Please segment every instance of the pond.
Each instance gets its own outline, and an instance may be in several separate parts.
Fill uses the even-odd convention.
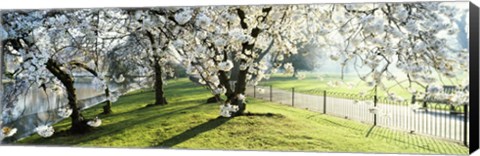
[[[10,113],[6,113],[3,109],[1,118],[4,126],[7,126],[17,128],[17,133],[13,136],[2,140],[2,143],[8,143],[31,135],[36,132],[34,130],[37,126],[44,125],[51,125],[65,119],[58,115],[57,111],[59,108],[66,107],[68,101],[65,96],[59,96],[59,93],[49,89],[46,91],[37,87],[31,87],[27,93],[18,96],[18,101],[14,103]],[[79,109],[86,109],[102,103],[107,100],[103,89],[97,88],[88,80],[92,78],[82,78],[81,81],[76,81],[75,85]],[[146,83],[142,83],[142,85],[136,83],[128,84],[119,84],[112,82],[108,84],[110,90],[114,96],[119,96],[129,91],[139,89],[150,85]],[[12,83],[4,83],[5,92],[9,91],[13,85]],[[5,104],[1,104],[1,108],[4,108]]]

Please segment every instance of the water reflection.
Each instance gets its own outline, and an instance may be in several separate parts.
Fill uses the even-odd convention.
[[[2,143],[8,143],[28,136],[34,133],[34,129],[38,126],[43,125],[50,125],[60,121],[65,118],[60,117],[57,112],[58,108],[66,107],[68,101],[66,97],[58,94],[61,94],[50,89],[45,90],[33,87],[26,93],[19,96],[19,100],[14,104],[15,108],[12,108],[12,114],[8,115],[3,114],[2,118],[4,126],[14,127],[17,128],[17,133],[13,136],[2,140]],[[79,81],[75,83],[76,90],[79,108],[84,109],[100,104],[107,100],[103,89],[95,88],[90,81],[84,79],[83,81]],[[112,93],[112,95],[117,96],[129,91],[149,86],[151,84],[143,83],[142,85],[136,84],[118,84],[111,82],[109,84],[109,88]],[[7,88],[13,85],[8,83],[3,87]]]

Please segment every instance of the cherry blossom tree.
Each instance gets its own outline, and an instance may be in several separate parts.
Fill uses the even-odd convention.
[[[405,73],[409,83],[409,89],[413,91],[412,84],[423,86],[445,79],[455,78],[456,71],[468,72],[468,52],[463,49],[455,49],[449,46],[447,39],[458,32],[458,28],[453,25],[453,16],[457,10],[452,7],[435,2],[425,3],[391,3],[363,4],[305,5],[277,6],[219,7],[185,8],[178,9],[174,18],[177,24],[188,30],[179,33],[183,37],[175,39],[172,43],[183,57],[188,73],[200,75],[202,82],[209,86],[215,94],[224,93],[228,97],[224,105],[231,104],[229,110],[239,110],[233,115],[238,115],[245,110],[244,97],[245,86],[249,83],[253,85],[275,71],[282,65],[286,73],[291,73],[295,70],[291,63],[281,63],[285,58],[297,53],[297,44],[313,43],[322,48],[332,60],[337,61],[344,66],[348,63],[353,63],[359,77],[375,88],[380,87],[389,90],[382,82],[383,79],[395,81],[400,85],[400,81],[391,70],[392,66],[401,69]],[[366,68],[371,71],[366,74],[361,74],[357,68]],[[230,86],[230,80],[236,80],[235,86]],[[265,57],[274,58],[265,63]],[[266,70],[268,64],[272,70]],[[390,93],[390,97],[398,97]]]
[[[0,131],[1,129],[0,136],[0,144],[3,139],[6,138],[13,136],[16,133],[17,129],[12,127],[4,126],[3,123],[3,118],[4,117],[0,116]],[[4,88],[3,84],[3,80],[4,70],[3,72],[4,66],[4,57],[2,49],[3,49],[3,44],[0,44],[0,102],[3,102]],[[4,28],[0,24],[0,43],[3,43],[4,40],[7,39],[8,35]],[[0,105],[0,112],[3,112],[3,110],[4,104]],[[2,22],[0,19],[0,23]]]
[[[130,31],[133,42],[141,46],[139,49],[131,52],[130,56],[136,64],[140,66],[141,71],[140,75],[153,75],[154,79],[155,102],[147,106],[164,105],[168,103],[165,97],[163,88],[166,83],[166,77],[175,73],[171,65],[171,61],[175,62],[175,57],[172,56],[169,49],[169,39],[165,37],[166,29],[168,29],[166,15],[170,10],[167,8],[153,8],[149,9],[125,10],[130,22],[127,27]],[[153,74],[149,74],[152,70]]]
[[[125,26],[128,18],[122,14],[124,12],[120,9],[100,9],[96,10],[92,18],[91,25],[91,30],[95,36],[95,39],[91,39],[86,47],[90,49],[93,53],[92,59],[90,63],[91,68],[98,72],[104,77],[105,88],[104,92],[107,99],[106,99],[102,114],[108,114],[112,113],[111,107],[112,103],[118,99],[118,95],[112,95],[109,86],[110,82],[121,83],[125,80],[123,73],[119,72],[115,72],[115,70],[110,68],[110,64],[111,65],[118,61],[113,55],[117,51],[119,47],[126,48],[123,46],[121,46],[125,41],[129,34]]]
[[[361,80],[375,88],[379,87],[389,92],[389,87],[385,86],[383,81],[394,81],[399,86],[416,94],[417,92],[413,86],[414,84],[430,90],[438,90],[438,83],[443,84],[446,79],[463,89],[469,83],[458,84],[457,75],[468,72],[468,50],[455,48],[448,38],[455,38],[461,28],[455,25],[455,14],[460,11],[454,7],[438,2],[417,2],[415,3],[387,3],[355,4],[339,4],[319,6],[319,11],[323,14],[319,27],[325,29],[322,34],[313,39],[317,42],[332,60],[337,61],[343,65],[352,64]],[[395,74],[394,68],[401,70],[406,75],[407,87],[401,85],[402,79]],[[387,95],[393,99],[401,99],[392,92]],[[468,99],[468,93],[454,98]],[[359,72],[360,68],[370,72],[365,73]],[[463,100],[456,100],[458,104],[464,104]]]
[[[3,45],[5,50],[17,56],[18,67],[13,74],[17,81],[25,81],[33,85],[39,86],[45,90],[49,89],[56,90],[58,94],[66,96],[68,100],[67,104],[71,112],[70,118],[72,122],[70,131],[73,133],[85,133],[89,128],[88,121],[83,117],[78,107],[77,96],[75,92],[73,73],[74,69],[80,69],[88,72],[95,76],[94,81],[98,86],[105,86],[102,80],[102,76],[83,62],[91,59],[91,52],[85,47],[89,41],[96,36],[90,30],[89,20],[91,20],[92,12],[85,8],[84,10],[76,11],[67,10],[63,11],[52,10],[14,11],[3,14],[3,25],[8,34],[7,38]]]
[[[400,81],[391,70],[394,66],[403,71],[408,79],[410,90],[413,83],[424,86],[446,77],[453,79],[459,70],[468,72],[468,51],[450,47],[447,39],[459,31],[453,23],[454,8],[435,2],[420,3],[330,4],[311,5],[237,6],[183,7],[128,9],[112,9],[96,10],[86,9],[71,11],[28,11],[8,12],[4,14],[0,33],[3,49],[18,57],[19,68],[14,73],[15,78],[46,88],[57,88],[66,92],[69,106],[72,110],[72,132],[82,132],[89,128],[78,109],[75,94],[73,71],[79,69],[87,72],[94,76],[93,82],[106,92],[108,99],[103,111],[107,113],[111,111],[111,101],[115,100],[115,96],[110,97],[107,79],[108,75],[115,80],[122,80],[137,75],[154,76],[155,105],[167,104],[163,87],[166,82],[166,77],[175,73],[170,64],[182,64],[186,69],[187,74],[196,76],[214,95],[209,101],[222,102],[221,115],[227,117],[240,115],[246,110],[245,93],[246,85],[254,85],[281,69],[286,73],[293,74],[296,70],[290,58],[306,45],[315,45],[331,59],[343,65],[353,64],[359,77],[373,87],[387,88],[382,82],[383,79],[395,81],[400,85]],[[368,69],[366,74],[358,72],[357,68]],[[223,101],[219,99],[222,94],[227,98]]]
[[[214,95],[225,94],[227,98],[222,109],[232,111],[222,111],[224,116],[241,115],[245,110],[245,98],[244,94],[247,84],[255,85],[264,78],[268,78],[268,75],[282,66],[283,58],[297,53],[297,45],[308,43],[308,37],[316,33],[314,29],[308,29],[309,22],[313,23],[317,20],[308,15],[308,6],[288,5],[283,6],[261,6],[217,7],[178,8],[173,17],[169,17],[173,26],[172,32],[182,37],[176,37],[170,36],[170,44],[174,46],[174,50],[182,57],[182,63],[187,69],[187,73],[197,75],[201,78],[200,83],[207,85]],[[292,72],[293,68],[289,62],[283,66],[287,71]],[[236,81],[234,85],[230,84],[231,80]]]

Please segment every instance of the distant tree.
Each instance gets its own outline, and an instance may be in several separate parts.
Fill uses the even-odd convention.
[[[294,67],[293,77],[297,77],[298,72],[301,71],[313,71],[317,68],[321,66],[323,63],[321,60],[323,56],[322,53],[324,53],[323,51],[319,51],[319,50],[315,45],[311,44],[308,44],[303,47],[298,49],[298,53],[293,55],[289,57],[287,62],[291,62]]]

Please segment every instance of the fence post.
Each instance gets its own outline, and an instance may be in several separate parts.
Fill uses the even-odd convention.
[[[326,96],[327,92],[328,91],[324,90],[323,97],[323,114],[326,114]]]
[[[422,104],[422,108],[425,108],[425,112],[428,112],[428,106],[426,101],[424,100]],[[428,84],[425,89],[425,93],[429,92],[428,91]]]
[[[294,107],[294,96],[295,90],[294,92],[294,87],[292,87],[292,107]]]
[[[374,101],[374,108],[378,107],[377,106],[377,86],[375,86],[375,90]],[[377,124],[377,115],[375,112],[374,117],[374,126],[378,125]]]
[[[468,141],[467,143],[468,139],[467,134],[468,133],[467,128],[468,130],[468,107],[469,103],[467,104],[465,104],[464,107],[464,128],[463,126],[464,130],[464,135],[463,137],[464,141],[464,145],[468,147]]]
[[[256,98],[256,86],[255,85],[253,86],[254,90],[253,93],[253,97]]]
[[[377,95],[374,95],[374,106],[376,109],[377,103]],[[375,112],[374,117],[374,125],[377,125],[377,115]]]
[[[270,85],[270,102],[272,102],[272,95],[273,97],[272,89],[272,85]]]

